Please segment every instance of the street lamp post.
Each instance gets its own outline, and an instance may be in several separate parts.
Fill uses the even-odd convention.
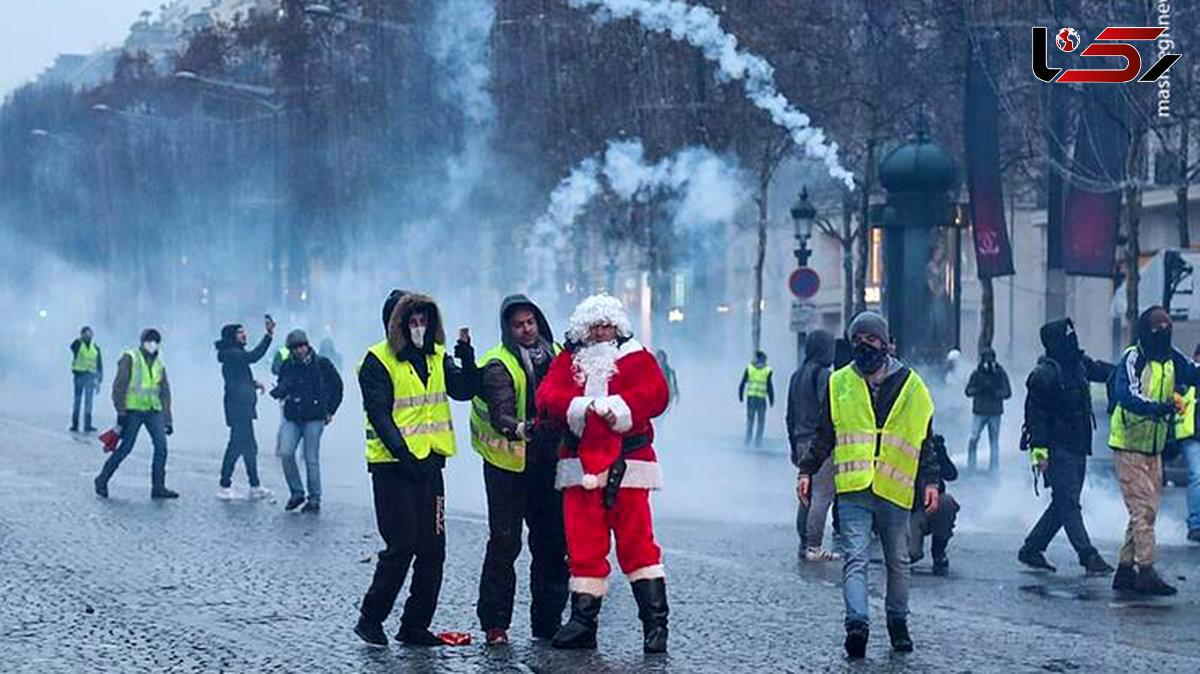
[[[793,205],[790,211],[794,226],[794,234],[796,245],[794,252],[798,269],[807,267],[812,252],[808,247],[817,213],[810,201],[806,186],[801,189],[797,200]],[[807,333],[807,326],[801,323],[795,326],[797,337],[797,367],[803,363]],[[800,306],[798,299],[796,306]]]

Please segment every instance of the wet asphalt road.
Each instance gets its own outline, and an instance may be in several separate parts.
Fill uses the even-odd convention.
[[[473,611],[487,527],[479,509],[458,507],[481,499],[451,494],[446,580],[434,630],[472,630],[475,645],[430,650],[366,648],[350,631],[379,545],[359,448],[351,441],[358,423],[352,401],[340,435],[333,434],[323,451],[326,489],[323,512],[316,516],[284,513],[281,501],[222,503],[213,497],[224,430],[218,423],[192,424],[172,437],[169,482],[184,495],[176,502],[152,502],[148,497],[149,450],[145,437],[111,483],[112,499],[99,501],[90,490],[102,457],[94,440],[70,436],[47,413],[0,414],[0,672],[247,671],[251,672],[386,672],[567,671],[792,672],[823,671],[948,672],[1200,672],[1200,546],[1163,545],[1160,565],[1181,587],[1178,598],[1132,604],[1114,600],[1106,578],[1084,578],[1063,540],[1050,553],[1062,568],[1054,575],[1025,572],[1013,560],[1021,531],[1000,535],[969,529],[953,540],[951,578],[932,577],[926,560],[914,573],[911,626],[918,650],[909,656],[892,656],[879,621],[864,663],[848,663],[840,650],[842,610],[838,566],[798,563],[793,530],[783,523],[685,517],[669,506],[657,527],[668,565],[672,628],[669,656],[647,657],[640,653],[640,630],[629,590],[616,576],[601,617],[600,648],[596,653],[562,653],[530,640],[526,613],[528,590],[523,567],[510,647],[484,648]],[[282,478],[270,451],[273,418],[259,422],[264,482],[281,492]],[[777,460],[758,458],[764,479],[779,480]],[[873,616],[881,615],[880,583],[873,583]],[[1182,494],[1172,489],[1167,508],[1179,514]],[[479,463],[469,450],[454,461]],[[1115,543],[1103,544],[1105,556],[1114,558]],[[873,581],[881,578],[880,566],[872,565]]]

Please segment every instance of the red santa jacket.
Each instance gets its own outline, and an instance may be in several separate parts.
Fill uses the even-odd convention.
[[[621,487],[655,489],[661,487],[662,479],[653,445],[654,433],[651,420],[665,412],[669,397],[668,386],[655,357],[634,339],[628,339],[610,352],[615,359],[606,376],[587,376],[577,362],[588,346],[575,352],[565,351],[554,360],[536,395],[537,405],[541,413],[568,426],[575,442],[568,443],[561,452],[556,483],[557,488],[576,486],[592,489],[604,486],[607,481],[607,470],[622,454],[623,441],[636,442],[642,446],[625,454],[627,468]],[[616,420],[611,428],[602,416],[610,409]]]

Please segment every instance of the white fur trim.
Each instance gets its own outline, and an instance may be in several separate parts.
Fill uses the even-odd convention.
[[[644,346],[634,338],[631,338],[620,345],[618,352],[618,359],[639,351],[645,350]]]
[[[654,565],[643,567],[634,571],[627,576],[630,583],[636,582],[642,580],[665,578],[665,570],[663,564]]]
[[[627,460],[625,476],[622,481],[621,488],[657,490],[662,488],[663,482],[661,468],[657,462],[638,460]],[[594,475],[597,481],[596,487],[588,487],[587,480],[592,474],[585,475],[581,460],[577,458],[563,458],[557,462],[555,488],[558,489],[580,486],[586,489],[600,488],[607,484],[608,471]]]
[[[616,415],[616,421],[612,428],[615,431],[622,434],[629,431],[632,427],[632,413],[630,409],[623,399],[618,395],[611,395],[601,400],[606,407]]]
[[[582,436],[586,421],[586,416],[588,408],[595,399],[585,396],[574,397],[570,404],[567,413],[567,418],[568,424],[572,432],[577,436]]]
[[[576,577],[572,576],[569,580],[569,591],[575,593],[585,594],[597,597],[604,597],[607,592],[607,582],[605,578],[585,577]]]

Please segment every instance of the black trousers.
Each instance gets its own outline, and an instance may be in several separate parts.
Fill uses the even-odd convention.
[[[489,537],[480,581],[477,613],[484,631],[496,628],[508,629],[512,619],[516,582],[515,563],[521,551],[522,522],[529,527],[531,610],[531,624],[536,634],[543,635],[558,629],[568,596],[568,570],[561,493],[554,488],[555,461],[529,462],[524,473],[513,473],[484,462],[484,476],[488,505]]]
[[[230,431],[229,440],[223,458],[220,476],[220,487],[231,487],[233,471],[238,458],[242,458],[250,486],[255,487],[260,486],[257,468],[257,446],[252,419],[247,418],[230,422]]]
[[[931,551],[934,561],[945,559],[948,544],[953,535],[955,525],[960,506],[955,498],[947,491],[940,495],[938,510],[930,518],[925,511],[923,503],[915,503],[911,521],[912,528],[910,538],[910,559],[916,561],[924,557],[924,536],[932,536]],[[924,495],[918,494],[918,502]]]
[[[747,418],[746,425],[745,444],[749,444],[753,435],[756,444],[761,445],[765,424],[765,420],[768,402],[766,398],[748,397],[746,399]]]
[[[381,470],[372,473],[375,509],[379,532],[387,547],[379,553],[372,583],[361,604],[361,615],[368,621],[382,623],[391,612],[411,565],[414,571],[409,595],[401,618],[402,627],[412,629],[428,629],[436,609],[442,581],[445,556],[444,484],[440,470],[430,477],[413,478],[394,470]]]
[[[1051,448],[1047,477],[1051,490],[1051,503],[1024,541],[1024,547],[1031,551],[1043,553],[1060,529],[1065,529],[1070,542],[1082,560],[1095,552],[1082,518],[1080,498],[1086,474],[1087,457],[1083,454]]]

